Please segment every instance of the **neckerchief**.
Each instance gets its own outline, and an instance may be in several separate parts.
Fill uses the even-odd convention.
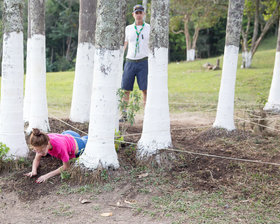
[[[136,31],[136,35],[137,35],[136,39],[135,54],[135,58],[138,51],[139,54],[139,37],[141,33],[142,29],[143,30],[145,23],[144,21],[143,24],[140,30],[138,31],[140,32],[138,32],[136,24],[134,22],[134,27]]]

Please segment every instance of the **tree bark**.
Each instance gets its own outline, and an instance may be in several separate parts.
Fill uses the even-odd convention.
[[[240,35],[244,5],[244,0],[229,0],[228,16],[227,21],[226,35],[226,39],[224,57],[221,83],[218,102],[217,112],[215,121],[212,127],[220,128],[224,128],[230,131],[235,129],[234,120],[234,100],[235,86],[237,65],[239,48]]]
[[[142,136],[138,143],[138,157],[141,158],[150,156],[157,153],[159,149],[167,148],[172,145],[170,130],[170,124],[168,100],[168,90],[167,83],[168,73],[167,69],[168,65],[168,39],[169,29],[168,31],[169,23],[169,0],[153,0],[151,7],[151,20],[150,43],[149,67],[148,86],[147,100],[144,117]]]
[[[24,120],[25,122],[29,122],[30,113],[31,101],[31,82],[30,63],[31,44],[30,38],[31,40],[31,29],[30,10],[30,0],[28,0],[28,22],[27,41],[27,48],[26,63],[26,67],[25,86],[25,92],[24,101],[23,114]]]
[[[48,117],[48,110],[46,90],[46,55],[45,51],[46,47],[45,38],[45,0],[30,0],[30,16],[31,34],[30,43],[31,41],[30,60],[31,86],[31,101],[29,123],[28,127],[27,132],[31,132],[33,128],[38,128],[46,132],[50,130],[49,126]]]
[[[278,34],[276,51],[274,68],[272,81],[268,99],[268,101],[263,109],[266,110],[275,112],[280,113],[280,90],[279,92],[280,86],[280,26],[278,26]]]
[[[0,124],[0,142],[6,144],[10,149],[7,156],[12,158],[24,156],[27,156],[28,148],[25,139],[23,117],[23,85],[24,75],[23,42],[23,10],[24,0],[4,0],[3,25],[4,25],[3,46],[2,73],[1,85]]]
[[[72,102],[71,106],[70,119],[75,122],[88,122],[90,115],[90,109],[92,86],[94,62],[94,53],[95,49],[94,44],[96,21],[96,0],[80,0],[79,25],[79,36],[77,53],[76,62],[75,77],[73,85],[73,91]]]
[[[94,77],[91,102],[91,111],[89,129],[89,136],[87,145],[85,151],[80,158],[80,163],[90,169],[94,169],[100,166],[107,168],[118,168],[119,164],[114,144],[115,124],[115,117],[117,108],[116,91],[119,68],[121,46],[120,44],[122,27],[124,23],[120,17],[122,10],[122,4],[117,0],[106,1],[102,0],[97,0],[97,17],[95,38]]]
[[[147,0],[143,0],[142,3],[143,6],[146,14],[147,11]]]
[[[121,28],[120,32],[121,32],[120,44],[120,49],[119,66],[119,71],[117,79],[117,91],[121,88],[121,84],[123,71],[124,53],[125,32],[126,22],[126,15],[127,5],[127,1],[121,1],[122,13],[121,12],[122,18],[122,23],[123,23],[120,28]],[[119,131],[119,109],[116,110],[115,125],[115,130],[118,131]],[[119,102],[119,96],[116,95],[117,98],[117,102]]]

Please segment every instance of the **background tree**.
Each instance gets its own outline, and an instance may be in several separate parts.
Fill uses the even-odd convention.
[[[11,149],[8,153],[9,156],[26,156],[28,152],[28,148],[25,141],[23,117],[23,90],[24,68],[23,45],[23,11],[24,0],[4,0],[4,8],[3,21],[4,27],[3,48],[2,71],[1,87],[0,122],[0,142],[5,144]]]
[[[239,49],[240,37],[244,5],[244,0],[229,0],[228,13],[227,25],[226,32],[226,41],[224,53],[223,68],[222,73],[221,84],[219,94],[218,104],[216,118],[213,127],[222,128],[229,130],[235,129],[234,120],[234,102],[235,86],[237,65]]]
[[[47,98],[46,91],[46,55],[45,51],[46,47],[45,30],[45,0],[30,0],[30,20],[31,34],[30,43],[31,47],[30,52],[30,58],[28,62],[30,62],[30,78],[31,94],[30,103],[29,126],[27,131],[31,133],[32,128],[38,128],[44,131],[49,131],[48,112]]]
[[[268,99],[268,101],[265,106],[264,109],[264,110],[268,110],[278,112],[279,114],[280,110],[280,67],[280,26],[278,26],[278,34],[276,51],[274,68],[272,81]],[[279,21],[280,23],[280,18]]]
[[[75,64],[75,59],[77,51],[78,39],[79,12],[79,0],[46,0],[46,31],[47,49],[46,53],[47,57],[47,71],[59,71],[74,70]]]
[[[119,166],[117,155],[114,144],[115,124],[115,118],[117,107],[116,88],[117,90],[117,81],[120,65],[119,66],[121,52],[120,39],[122,38],[122,34],[124,22],[122,20],[122,4],[120,4],[118,0],[97,0],[97,17],[95,39],[94,77],[91,101],[91,114],[89,128],[89,139],[85,151],[80,158],[80,162],[87,168],[94,169],[100,165],[105,168],[111,167],[114,168],[118,168]]]
[[[279,12],[280,0],[262,0],[264,1],[256,0],[246,0],[245,5],[244,13],[246,20],[247,18],[247,23],[246,27],[242,31],[242,68],[247,68],[251,67],[253,57],[257,50],[260,44],[264,37],[271,27],[277,20]],[[254,22],[253,33],[250,33],[250,29],[251,23],[254,18]]]
[[[216,23],[217,23],[219,19],[222,15],[224,11],[225,4],[223,0],[218,1],[200,0],[171,0],[171,8],[174,16],[171,19],[170,23],[171,31],[176,34],[184,33],[185,36],[187,61],[193,61],[195,58],[195,54],[196,46],[200,30],[211,27]],[[179,29],[182,27],[183,25],[183,29]],[[191,37],[191,32],[193,34]]]
[[[79,40],[76,61],[75,77],[73,87],[73,92],[71,108],[70,115],[70,120],[77,122],[84,122],[89,121],[91,96],[92,84],[93,77],[94,55],[94,50],[96,18],[96,0],[80,0],[79,32]]]
[[[149,68],[147,102],[145,108],[142,136],[138,143],[139,157],[148,156],[157,153],[157,149],[169,148],[172,144],[170,130],[170,122],[168,100],[168,89],[167,85],[168,73],[168,46],[169,38],[168,40],[169,14],[169,0],[153,0],[151,6],[151,21],[150,42],[149,47],[150,51],[149,58]]]
[[[142,4],[144,8],[145,12],[147,12],[147,3],[148,1],[147,0],[143,0],[142,3]]]

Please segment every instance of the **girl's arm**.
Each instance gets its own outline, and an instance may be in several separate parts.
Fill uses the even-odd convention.
[[[43,155],[41,155],[37,153],[36,154],[32,164],[32,171],[23,175],[28,176],[30,177],[35,176],[37,175],[37,171],[40,161],[40,160],[42,156]]]
[[[52,177],[60,174],[62,170],[63,171],[69,169],[70,165],[70,164],[69,160],[68,162],[63,162],[63,166],[59,167],[59,168],[48,173],[44,175],[39,177],[36,181],[36,183],[40,183],[44,182],[48,179]]]

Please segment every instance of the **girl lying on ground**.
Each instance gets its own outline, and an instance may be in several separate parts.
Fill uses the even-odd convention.
[[[88,136],[84,136],[82,137],[77,133],[73,131],[69,130],[64,132],[60,134],[50,133],[51,134],[46,134],[35,128],[32,132],[30,138],[30,143],[33,148],[33,150],[36,154],[32,166],[32,171],[23,175],[27,176],[32,177],[37,175],[37,170],[42,156],[47,156],[45,155],[49,154],[63,161],[63,166],[46,174],[39,177],[36,181],[36,183],[41,183],[52,177],[61,173],[61,171],[67,170],[69,168],[70,164],[69,160],[79,157],[83,152],[85,148],[87,142]]]

